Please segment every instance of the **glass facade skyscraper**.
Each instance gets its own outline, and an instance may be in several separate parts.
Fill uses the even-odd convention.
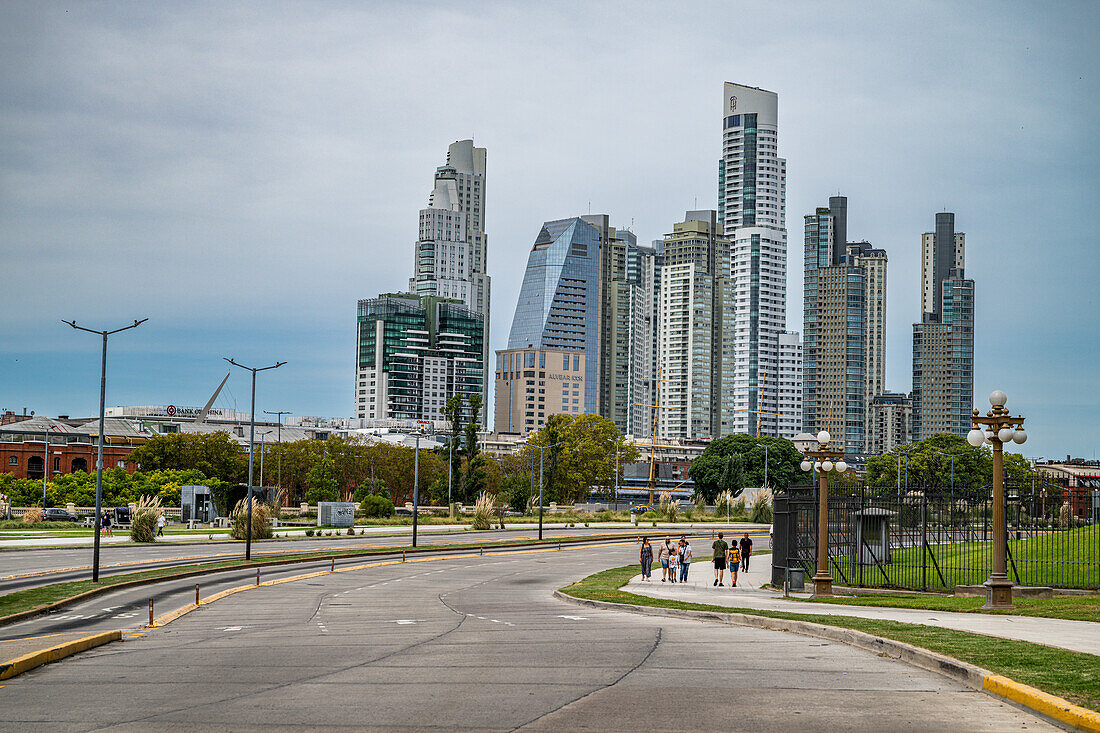
[[[599,405],[599,318],[599,287],[601,231],[580,217],[545,222],[541,228],[530,253],[508,339],[508,349],[541,349],[583,352],[584,385],[583,412],[597,413]]]

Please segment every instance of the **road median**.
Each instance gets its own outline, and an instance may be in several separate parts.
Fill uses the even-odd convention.
[[[122,635],[121,630],[111,630],[68,641],[43,649],[34,651],[4,662],[0,662],[0,680],[5,680],[19,675],[43,665],[58,661],[74,654],[112,642],[120,640]]]

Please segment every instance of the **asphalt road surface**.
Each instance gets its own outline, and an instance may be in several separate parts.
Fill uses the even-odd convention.
[[[392,731],[501,730],[699,731],[704,730],[836,731],[952,730],[957,731],[1058,730],[1017,709],[928,672],[842,645],[783,633],[585,609],[552,598],[551,590],[597,570],[634,560],[633,545],[467,558],[447,558],[340,573],[243,592],[199,609],[170,624],[27,673],[0,687],[0,731],[137,731],[367,729]]]
[[[91,547],[9,550],[0,553],[0,595],[53,583],[90,579]],[[243,558],[245,545],[240,542],[208,542],[200,544],[105,544],[101,546],[100,577],[209,561]],[[259,559],[274,555],[321,550],[325,551],[409,546],[412,540],[408,534],[399,535],[336,537],[320,539],[300,538],[261,541],[253,543],[253,557]],[[430,526],[420,528],[417,545],[460,544],[478,545],[503,540],[537,540],[537,527],[499,531],[433,531]],[[544,530],[544,538],[616,534],[626,536],[662,531],[651,527],[633,528],[612,528],[595,526]],[[753,535],[765,543],[757,549],[767,549],[767,535]],[[710,533],[711,527],[692,531]]]

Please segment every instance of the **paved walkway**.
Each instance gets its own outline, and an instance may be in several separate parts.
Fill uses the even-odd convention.
[[[1074,651],[1100,654],[1100,623],[1046,618],[937,611],[809,603],[796,599],[807,598],[809,594],[792,594],[792,599],[785,599],[777,592],[759,589],[759,585],[770,582],[770,555],[760,555],[751,564],[751,571],[739,573],[737,588],[730,588],[728,573],[723,587],[713,587],[713,568],[709,560],[692,563],[688,583],[661,583],[661,567],[654,567],[652,582],[643,583],[639,574],[623,589],[640,595],[732,607],[823,615],[838,615],[889,620],[948,628],[1059,647]],[[696,554],[709,554],[709,548],[695,547]]]

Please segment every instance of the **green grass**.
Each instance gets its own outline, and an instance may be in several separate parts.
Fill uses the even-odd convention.
[[[920,589],[922,560],[927,564],[923,576],[929,588],[951,590],[957,585],[975,585],[983,583],[990,574],[992,541],[932,544],[922,555],[922,548],[915,547],[893,550],[885,572],[877,566],[865,566],[861,569],[848,556],[831,559],[835,579],[842,584]],[[1052,530],[1047,535],[1008,541],[1011,558],[1008,568],[1009,578],[1019,585],[1087,589],[1100,589],[1100,526],[1094,525],[1068,531]]]
[[[976,665],[1096,711],[1100,711],[1100,656],[1070,651],[1028,642],[1000,638],[943,628],[875,619],[770,611],[684,602],[638,595],[620,589],[638,573],[637,565],[633,564],[597,573],[560,589],[562,593],[578,598],[655,607],[736,613],[803,621],[852,629],[914,645]]]
[[[1100,621],[1100,595],[1070,596],[1058,596],[1048,599],[1023,598],[1014,600],[1014,610],[982,609],[985,597],[958,597],[929,594],[913,595],[903,594],[877,595],[857,595],[841,597],[798,599],[814,603],[828,603],[844,605],[922,609],[945,611],[1054,618],[1087,621]]]

